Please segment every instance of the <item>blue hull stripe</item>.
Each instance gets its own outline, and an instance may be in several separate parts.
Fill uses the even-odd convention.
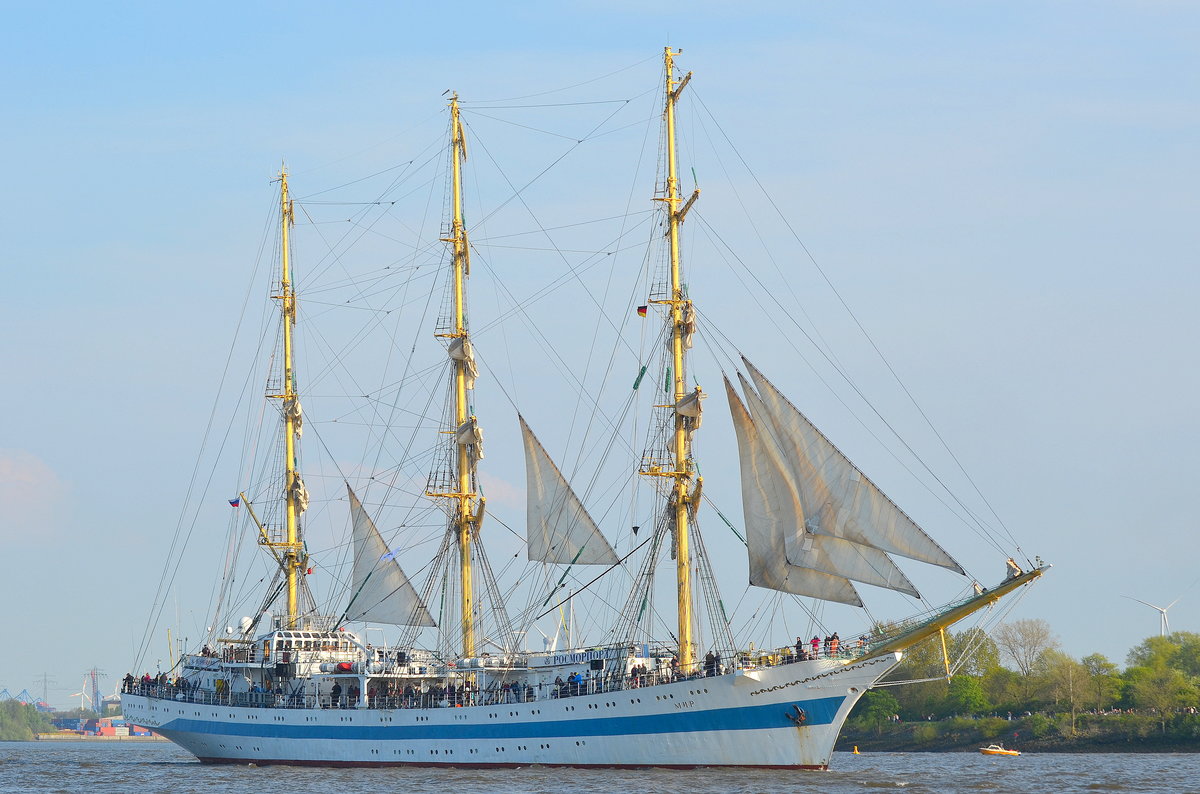
[[[270,738],[391,741],[414,740],[497,739],[616,736],[738,730],[774,729],[794,726],[787,714],[794,713],[791,703],[774,703],[757,706],[702,710],[681,710],[675,713],[622,717],[553,720],[541,719],[538,715],[507,719],[493,724],[427,724],[396,726],[390,725],[294,725],[223,722],[218,724],[208,720],[175,719],[155,729],[167,735],[173,732]],[[806,714],[806,725],[829,725],[846,698],[838,696],[796,702]],[[264,715],[278,713],[270,709],[239,709],[238,714],[248,712]],[[346,710],[345,716],[358,716],[361,712]],[[322,713],[340,714],[335,710]]]

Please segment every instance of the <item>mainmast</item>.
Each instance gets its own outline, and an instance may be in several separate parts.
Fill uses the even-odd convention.
[[[461,603],[462,654],[465,658],[475,656],[474,606],[472,560],[472,536],[482,518],[484,500],[472,490],[480,435],[470,411],[468,389],[473,387],[475,368],[467,327],[465,290],[470,267],[468,241],[463,219],[461,165],[466,158],[465,139],[459,111],[458,96],[453,94],[450,103],[451,129],[452,214],[450,237],[443,240],[451,244],[453,257],[453,325],[449,332],[437,336],[449,338],[454,372],[453,384],[455,453],[453,459],[455,488],[453,492],[429,494],[454,501],[450,529],[455,533],[458,547]]]
[[[303,546],[299,517],[306,507],[307,495],[297,468],[297,440],[301,431],[301,413],[294,372],[293,333],[296,317],[296,296],[291,283],[290,262],[290,228],[294,223],[293,206],[288,193],[287,172],[285,167],[279,174],[281,200],[281,271],[280,294],[274,297],[280,301],[283,327],[283,379],[281,393],[272,396],[282,399],[285,443],[285,461],[284,482],[286,538],[284,542],[272,542],[265,544],[282,553],[281,565],[286,577],[287,610],[286,627],[296,627],[299,611],[300,572],[304,564],[302,557]]]
[[[664,50],[665,74],[665,110],[667,171],[664,197],[657,199],[667,203],[670,276],[670,296],[656,302],[669,305],[671,321],[671,353],[674,396],[673,471],[646,472],[674,479],[670,507],[673,511],[673,534],[676,563],[679,659],[680,671],[689,673],[695,670],[694,624],[689,539],[689,509],[695,507],[699,496],[700,478],[696,477],[696,488],[692,489],[693,469],[691,434],[697,423],[699,390],[692,396],[687,389],[687,352],[694,323],[694,310],[685,293],[681,274],[680,230],[684,217],[699,195],[697,189],[681,208],[676,150],[675,109],[678,98],[691,77],[690,72],[680,80],[674,80],[673,56],[680,53],[667,46]],[[686,408],[690,396],[696,413]]]

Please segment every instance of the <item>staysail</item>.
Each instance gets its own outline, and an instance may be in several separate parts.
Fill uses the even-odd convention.
[[[814,532],[807,518],[804,491],[798,486],[796,473],[782,450],[764,402],[739,372],[739,378],[752,421],[764,431],[758,434],[760,448],[769,455],[773,465],[771,471],[778,481],[778,489],[788,495],[799,507],[798,520],[785,528],[783,548],[786,559],[790,564],[901,592],[919,598],[919,592],[887,554],[875,548],[830,535]]]
[[[774,436],[792,471],[804,508],[804,527],[814,534],[838,537],[885,552],[943,567],[963,575],[962,567],[952,558],[826,438],[762,373],[743,357],[746,366],[768,413]]]
[[[437,626],[424,603],[401,569],[397,561],[352,489],[347,484],[353,524],[354,563],[352,573],[350,602],[346,611],[346,619],[353,621],[366,621],[411,626],[432,627]]]
[[[562,564],[617,564],[618,558],[614,551],[524,419],[519,415],[527,462],[527,545],[529,560]]]
[[[863,603],[848,578],[790,564],[784,553],[786,538],[804,519],[795,491],[788,486],[779,461],[760,436],[749,413],[727,378],[725,384],[740,454],[743,498],[749,560],[750,584],[775,590],[858,606]]]

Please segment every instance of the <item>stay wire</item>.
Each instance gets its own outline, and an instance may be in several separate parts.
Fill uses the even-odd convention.
[[[893,434],[902,446],[906,448],[921,466],[967,514],[973,518],[977,528],[973,528],[977,535],[989,543],[998,551],[1004,554],[1004,549],[962,500],[936,475],[925,461],[906,441],[866,396],[826,354],[803,327],[796,323],[793,318],[792,323],[798,330],[845,381],[871,411]],[[781,311],[785,316],[789,316],[784,305],[776,294],[769,290],[714,229],[705,222],[703,216],[697,213],[700,222],[713,236],[727,252]],[[827,389],[850,411],[851,415],[856,415],[826,380],[810,364],[810,368]],[[806,359],[790,339],[788,344],[808,363]],[[919,477],[917,482],[923,482]],[[965,522],[970,526],[972,522]]]
[[[807,247],[782,211],[720,125],[700,96],[696,94],[698,102],[708,115],[781,220],[861,332],[872,348],[925,421],[982,501],[998,522],[1018,552],[1028,560],[1012,533],[961,462],[887,358]],[[882,419],[881,415],[872,406],[872,410]],[[889,431],[897,432],[889,423]],[[912,451],[908,444],[901,439],[902,443]],[[946,487],[939,478],[938,483]],[[922,465],[929,469],[922,460]]]
[[[157,624],[166,605],[164,589],[177,574],[193,532],[199,519],[200,503],[195,504],[195,512],[180,545],[180,535],[185,517],[189,511],[197,482],[197,475],[216,420],[220,397],[232,365],[233,357],[257,276],[262,263],[271,224],[271,213],[267,213],[268,220],[261,239],[255,267],[243,298],[243,303],[222,371],[202,439],[201,446],[194,463],[192,473],[173,537],[166,556],[168,562],[161,575],[144,630],[142,642],[135,655],[134,668],[140,667],[149,647],[152,626]],[[215,466],[200,493],[201,500],[206,495],[215,473]],[[228,437],[228,428],[217,451],[218,457]],[[169,566],[172,558],[176,559],[174,567]],[[174,557],[178,546],[178,558]]]

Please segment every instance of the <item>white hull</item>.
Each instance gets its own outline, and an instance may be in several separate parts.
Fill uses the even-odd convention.
[[[429,709],[324,709],[258,708],[182,702],[133,694],[121,696],[125,719],[151,728],[206,762],[340,766],[412,765],[493,766],[558,765],[616,767],[652,767],[734,766],[826,769],[843,722],[863,692],[899,662],[899,653],[852,662],[809,661],[641,688],[524,703]],[[799,725],[794,718],[799,708],[804,713]]]

